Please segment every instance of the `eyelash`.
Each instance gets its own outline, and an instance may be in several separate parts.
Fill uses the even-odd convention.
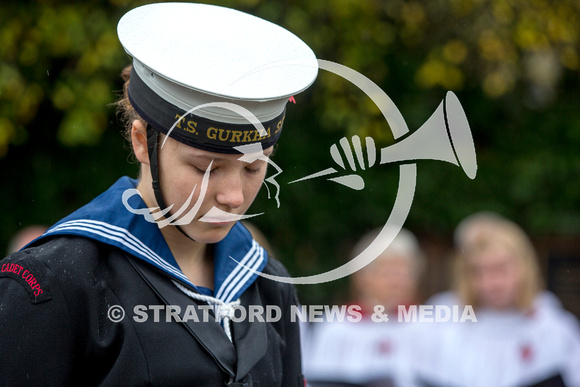
[[[245,169],[248,173],[253,175],[258,174],[260,173],[261,169],[262,168],[252,168],[246,167]]]
[[[203,170],[199,168],[194,166],[194,171],[198,174],[203,176],[204,175],[206,171],[205,169]],[[210,174],[214,172],[217,168],[214,168],[210,170]]]
[[[245,167],[246,172],[252,175],[256,175],[260,173],[261,169],[262,168],[253,168]],[[203,170],[197,167],[194,167],[194,171],[198,174],[200,175],[204,175],[205,174],[205,170]],[[210,175],[215,172],[214,171],[218,168],[214,168],[210,170]]]

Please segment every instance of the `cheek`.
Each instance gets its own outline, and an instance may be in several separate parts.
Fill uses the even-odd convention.
[[[487,277],[483,271],[484,270],[478,269],[473,269],[470,276],[470,280],[472,284],[473,288],[476,292],[477,293],[481,293],[485,291],[488,287],[489,281],[488,282]]]
[[[175,155],[177,152],[178,148],[172,141],[168,141],[163,148],[159,150],[158,157],[159,179],[164,199],[167,205],[180,202],[179,198],[184,191],[188,191],[185,195],[186,199],[191,192],[192,184],[190,189],[189,187],[189,179],[185,174],[184,168],[180,166]]]
[[[514,267],[506,272],[506,273],[504,281],[505,287],[511,291],[513,293],[515,293],[519,288],[522,281],[522,274],[520,270],[519,271],[517,267]]]
[[[200,196],[202,177],[195,176],[193,172],[188,173],[185,170],[176,168],[163,168],[160,174],[160,181],[165,202],[167,206],[174,204],[173,212],[180,208],[188,199],[192,194],[190,207],[194,205]],[[205,195],[209,195],[209,186],[208,191]]]
[[[246,202],[250,202],[247,204],[251,204],[253,202],[261,188],[264,180],[264,175],[262,174],[258,176],[250,176],[245,185],[244,190],[244,197]]]

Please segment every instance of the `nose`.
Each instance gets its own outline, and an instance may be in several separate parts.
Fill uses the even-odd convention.
[[[244,198],[243,185],[240,176],[230,176],[223,181],[216,196],[217,202],[222,205],[227,206],[234,209],[240,207],[244,202]]]

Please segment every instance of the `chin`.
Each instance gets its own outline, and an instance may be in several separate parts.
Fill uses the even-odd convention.
[[[208,244],[212,244],[217,243],[223,240],[227,235],[235,223],[230,223],[226,225],[216,225],[209,223],[203,227],[203,230],[197,230],[190,233],[188,231],[188,235],[191,235],[195,241]]]
[[[505,300],[491,299],[492,300],[486,300],[488,301],[483,303],[492,309],[503,310],[510,309],[514,307],[515,303],[508,301],[510,300]]]

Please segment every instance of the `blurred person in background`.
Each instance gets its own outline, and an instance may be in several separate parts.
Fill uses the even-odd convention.
[[[7,254],[10,254],[14,252],[18,251],[34,240],[42,235],[47,229],[47,227],[42,225],[32,225],[24,228],[20,230],[10,239],[7,250]]]
[[[309,384],[313,387],[346,386],[411,386],[410,364],[411,358],[410,344],[410,324],[398,323],[396,318],[399,306],[405,307],[417,303],[418,285],[424,265],[424,257],[416,238],[410,231],[402,229],[387,249],[371,263],[352,275],[352,286],[354,302],[350,306],[357,306],[362,318],[358,321],[326,321],[321,323],[311,322],[308,329],[303,330],[304,354],[304,372]],[[379,230],[375,230],[362,237],[353,250],[353,258],[362,252],[379,235]],[[389,322],[372,320],[375,312],[388,315]]]
[[[577,320],[569,313],[560,308],[552,295],[542,292],[542,283],[535,251],[530,240],[517,224],[494,214],[482,213],[468,219],[460,224],[455,235],[458,252],[454,276],[454,292],[434,297],[430,302],[436,305],[440,302],[474,307],[477,322],[437,324],[423,324],[421,347],[417,353],[418,357],[416,374],[425,386],[580,386],[580,331]]]
[[[497,213],[489,211],[481,211],[468,216],[461,221],[456,228],[453,235],[453,240],[456,252],[459,254],[466,251],[477,241],[480,235],[488,230],[492,230],[503,227],[519,227],[509,220]],[[562,306],[560,300],[553,293],[541,288],[534,301],[537,307],[542,306],[561,308]],[[457,305],[460,303],[455,291],[446,291],[435,295],[430,298],[427,303],[433,305]]]

